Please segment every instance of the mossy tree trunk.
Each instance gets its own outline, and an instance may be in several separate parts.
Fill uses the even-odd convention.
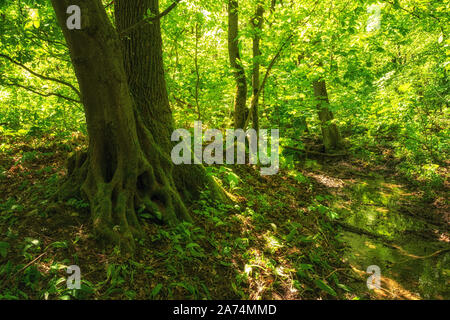
[[[159,14],[159,0],[143,0],[136,2],[125,0],[116,0],[115,5],[115,17],[117,30],[121,38],[125,69],[127,75],[129,87],[138,107],[138,111],[155,139],[165,154],[169,155],[174,144],[169,140],[174,128],[173,119],[169,103],[163,64],[163,55],[160,20],[156,20],[136,28],[129,29],[144,19],[149,11],[155,15]],[[199,165],[174,165],[172,174],[177,190],[185,203],[198,199],[201,191],[207,188],[214,199],[226,200],[224,194],[212,178],[207,176],[203,166]]]
[[[338,150],[342,148],[342,142],[341,135],[339,129],[335,123],[333,122],[334,116],[332,112],[329,108],[329,100],[325,80],[321,79],[313,82],[313,88],[315,97],[318,102],[317,106],[318,110],[319,118],[321,122],[321,127],[324,146],[327,152],[335,150]]]
[[[262,90],[260,82],[260,63],[261,53],[260,46],[263,21],[264,8],[261,2],[258,2],[256,10],[251,22],[253,29],[254,34],[252,41],[253,66],[252,73],[252,87],[253,91],[252,95],[251,106],[252,128],[258,132],[259,128],[259,114],[258,110],[259,104],[259,99],[260,95],[259,91]]]
[[[236,129],[244,129],[248,115],[248,111],[246,106],[247,94],[247,83],[245,71],[241,59],[239,48],[239,25],[238,12],[239,8],[237,0],[228,0],[228,48],[230,63],[236,83],[236,94],[234,104],[234,125]]]
[[[68,179],[62,187],[62,194],[79,190],[89,199],[94,231],[98,238],[108,243],[120,244],[126,251],[134,251],[136,238],[143,236],[137,213],[138,209],[152,213],[159,213],[164,221],[173,222],[190,218],[179,190],[183,189],[184,185],[176,186],[173,167],[170,157],[170,133],[173,128],[172,119],[167,99],[162,62],[158,57],[144,61],[149,56],[144,56],[141,63],[148,63],[144,66],[139,65],[132,55],[140,55],[146,49],[138,44],[133,45],[132,50],[136,52],[128,51],[106,13],[101,0],[52,0],[53,6],[67,42],[82,96],[89,137],[89,145],[87,154],[81,154],[73,158],[69,167]],[[68,30],[66,26],[67,7],[74,4],[81,8],[82,18],[82,30]],[[148,47],[153,47],[161,54],[161,36],[155,33],[146,39]],[[139,76],[132,78],[132,70],[139,70]],[[133,2],[133,8],[137,10],[140,6]]]

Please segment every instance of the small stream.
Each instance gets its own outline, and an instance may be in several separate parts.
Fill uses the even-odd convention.
[[[349,246],[344,258],[348,261],[355,271],[365,278],[371,276],[365,272],[368,266],[377,265],[381,272],[381,289],[370,290],[370,297],[381,299],[450,299],[450,260],[449,243],[445,241],[445,225],[437,223],[430,223],[431,212],[426,212],[426,209],[418,210],[416,197],[403,189],[403,186],[383,179],[383,177],[377,175],[373,180],[360,180],[348,185],[344,190],[344,195],[336,201],[334,206],[347,225],[353,226],[373,234],[374,236],[348,231],[343,232],[343,240]]]

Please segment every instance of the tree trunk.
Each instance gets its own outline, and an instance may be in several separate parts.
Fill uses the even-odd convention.
[[[144,24],[128,33],[123,34],[124,30],[143,20],[149,10],[157,16],[159,9],[158,0],[142,0],[138,2],[134,2],[127,0],[116,0],[115,5],[115,15],[117,30],[121,37],[125,68],[129,82],[129,86],[134,98],[138,103],[139,111],[150,131],[168,156],[173,146],[170,137],[174,129],[172,114],[170,109],[163,64],[162,43],[160,21],[156,20],[151,23]],[[206,175],[203,165],[187,165],[181,164],[173,167],[173,177],[175,181],[175,185],[183,200],[189,202],[198,199],[201,191],[208,189],[213,199],[226,200],[225,194],[212,178]]]
[[[261,55],[260,46],[261,37],[260,33],[262,32],[263,19],[264,9],[260,1],[257,5],[256,11],[254,16],[252,19],[252,24],[254,33],[253,38],[253,49],[252,47],[253,59],[252,82],[253,94],[251,102],[251,107],[250,109],[252,113],[252,126],[258,133],[259,127],[259,115],[258,111],[259,101],[259,90],[261,90],[260,83],[260,62],[259,60]]]
[[[242,65],[239,49],[239,43],[238,32],[239,28],[238,23],[238,0],[229,0],[228,5],[228,47],[231,69],[232,67],[236,85],[236,93],[234,105],[234,124],[236,129],[240,128],[244,129],[247,117],[248,111],[246,107],[247,93],[247,85],[245,71]]]
[[[197,120],[201,121],[202,120],[200,107],[199,103],[200,77],[200,73],[198,61],[198,50],[200,37],[199,32],[199,26],[198,22],[196,22],[195,27],[195,50],[194,61],[196,77],[195,92],[195,97],[197,112]]]
[[[117,31],[121,36],[122,49],[125,69],[130,90],[145,124],[160,143],[166,152],[170,152],[172,145],[170,141],[170,137],[173,130],[173,120],[168,97],[163,64],[162,51],[162,42],[160,26],[160,21],[156,20],[133,29],[124,34],[125,30],[143,20],[149,10],[157,16],[159,12],[158,0],[142,0],[138,1],[116,0],[114,12]]]
[[[52,0],[52,4],[68,45],[73,65],[79,84],[86,116],[87,127],[89,135],[89,145],[87,154],[80,154],[71,160],[68,167],[68,178],[60,190],[63,196],[78,189],[87,197],[90,203],[94,234],[103,242],[119,244],[125,251],[133,251],[135,247],[134,238],[144,236],[135,211],[148,212],[168,222],[173,222],[190,217],[177,189],[173,176],[173,166],[169,153],[171,148],[170,135],[173,128],[172,118],[168,104],[161,56],[161,36],[152,28],[144,42],[130,45],[130,51],[124,48],[126,43],[120,40],[106,13],[101,0]],[[82,18],[82,30],[68,30],[66,26],[67,6],[75,4],[81,8]],[[153,49],[139,63],[134,55],[138,56],[149,48]],[[126,11],[131,16],[135,16],[133,11]],[[141,8],[135,2],[132,8]],[[150,61],[142,61],[150,56]],[[131,75],[137,69],[136,76]],[[135,38],[130,37],[130,44]],[[157,2],[153,0],[149,4]]]
[[[335,123],[331,122],[334,118],[333,113],[329,109],[329,100],[325,80],[315,80],[313,83],[314,95],[318,102],[317,107],[319,111],[319,118],[321,122],[321,126],[324,146],[326,151],[338,150],[342,148],[342,142],[340,133],[338,128]]]

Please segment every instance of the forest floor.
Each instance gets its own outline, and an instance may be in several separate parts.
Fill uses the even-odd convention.
[[[139,250],[134,258],[124,258],[118,248],[99,249],[91,234],[88,204],[77,198],[63,203],[55,201],[52,197],[65,173],[65,160],[69,152],[86,145],[83,135],[73,134],[65,138],[0,136],[0,298],[5,299],[326,299],[450,299],[448,282],[450,278],[448,220],[448,184],[431,199],[417,187],[413,187],[397,173],[394,166],[369,164],[357,158],[346,158],[306,160],[289,170],[285,169],[273,176],[260,176],[258,167],[243,165],[230,168],[210,167],[209,172],[216,177],[234,200],[233,204],[212,203],[206,191],[190,209],[193,213],[194,223],[182,223],[176,226],[159,226],[145,216],[140,217],[148,237],[140,242]],[[82,286],[80,290],[66,289],[66,270],[69,265],[78,265],[81,270]],[[366,268],[375,264],[381,269],[381,289],[368,290]]]

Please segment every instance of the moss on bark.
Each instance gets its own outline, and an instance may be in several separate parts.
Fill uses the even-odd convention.
[[[68,162],[69,175],[61,188],[60,197],[68,197],[81,194],[89,200],[94,233],[101,242],[118,244],[126,251],[133,252],[135,248],[135,239],[144,236],[136,212],[147,212],[159,215],[163,221],[170,223],[191,219],[183,201],[195,199],[202,187],[209,186],[217,197],[221,196],[212,179],[206,175],[201,165],[183,169],[174,167],[169,155],[171,147],[170,134],[173,127],[171,114],[168,104],[163,74],[159,24],[157,29],[151,28],[151,38],[156,42],[150,69],[132,69],[131,56],[110,21],[100,0],[81,0],[77,2],[84,14],[81,30],[68,30],[65,23],[68,0],[51,0],[67,42],[82,96],[89,136],[88,152],[75,154]],[[126,6],[127,12],[133,13],[132,8],[139,8],[143,11],[130,17],[137,20],[148,4],[153,10],[157,10],[157,0],[143,1],[144,6]],[[145,52],[145,46],[135,46],[128,46],[136,54]],[[138,74],[135,79],[129,75],[134,71]],[[118,5],[128,3],[119,0]],[[144,62],[146,57],[139,56]],[[151,76],[144,76],[146,71]]]

